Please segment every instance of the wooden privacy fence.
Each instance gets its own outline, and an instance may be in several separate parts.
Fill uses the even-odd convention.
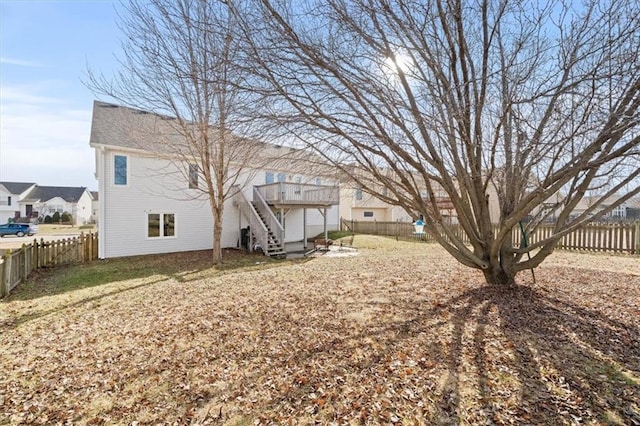
[[[558,249],[589,251],[596,251],[635,254],[640,254],[640,220],[634,224],[607,224],[593,223],[587,224],[560,239],[557,244]],[[356,233],[390,236],[401,238],[418,239],[429,242],[434,240],[425,227],[426,233],[422,235],[416,235],[414,225],[408,222],[349,221],[342,218],[341,225],[343,230],[349,230]],[[549,237],[553,234],[554,225],[541,225],[532,233],[527,235],[528,243],[532,244]],[[465,243],[469,244],[468,236],[464,233],[459,225],[449,225],[450,229]],[[512,234],[512,243],[515,247],[520,245],[522,235],[519,227],[514,227]]]
[[[0,298],[8,295],[17,285],[23,281],[36,269],[74,263],[85,262],[98,259],[98,235],[93,233],[83,234],[77,237],[53,241],[35,240],[30,244],[25,244],[19,249],[10,249],[0,255]]]

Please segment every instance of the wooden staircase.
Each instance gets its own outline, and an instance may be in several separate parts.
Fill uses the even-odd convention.
[[[260,220],[264,225],[268,232],[268,245],[265,250],[263,247],[264,254],[271,257],[282,257],[286,256],[286,252],[284,246],[284,241],[279,241],[270,227],[267,220],[265,218],[255,202],[251,200],[251,203]]]

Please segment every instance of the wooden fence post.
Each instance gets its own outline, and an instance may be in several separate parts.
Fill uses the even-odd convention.
[[[11,266],[12,260],[11,251],[9,248],[5,253],[3,265],[4,265],[2,277],[0,277],[0,280],[2,296],[8,296],[10,291],[10,287],[11,283],[10,284],[11,271],[12,267]]]
[[[2,298],[6,296],[5,291],[5,269],[6,265],[4,256],[0,259],[0,298]]]
[[[635,254],[640,254],[640,220],[639,220],[635,222]]]

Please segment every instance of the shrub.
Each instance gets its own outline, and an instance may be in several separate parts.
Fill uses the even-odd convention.
[[[59,223],[60,221],[60,214],[59,212],[55,212],[52,217],[53,224],[54,223]]]
[[[61,222],[66,223],[72,223],[73,221],[72,215],[67,212],[65,212],[61,214],[60,218]]]
[[[53,223],[53,220],[51,216],[50,215],[46,215],[44,218],[44,222],[45,224],[49,224]]]

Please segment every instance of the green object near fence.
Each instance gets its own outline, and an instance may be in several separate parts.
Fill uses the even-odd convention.
[[[522,221],[520,221],[519,224],[521,232],[521,248],[525,248],[528,247],[528,239]],[[531,268],[531,271],[534,284],[536,281],[535,275],[534,268]],[[526,252],[529,260],[531,259],[530,252]]]

